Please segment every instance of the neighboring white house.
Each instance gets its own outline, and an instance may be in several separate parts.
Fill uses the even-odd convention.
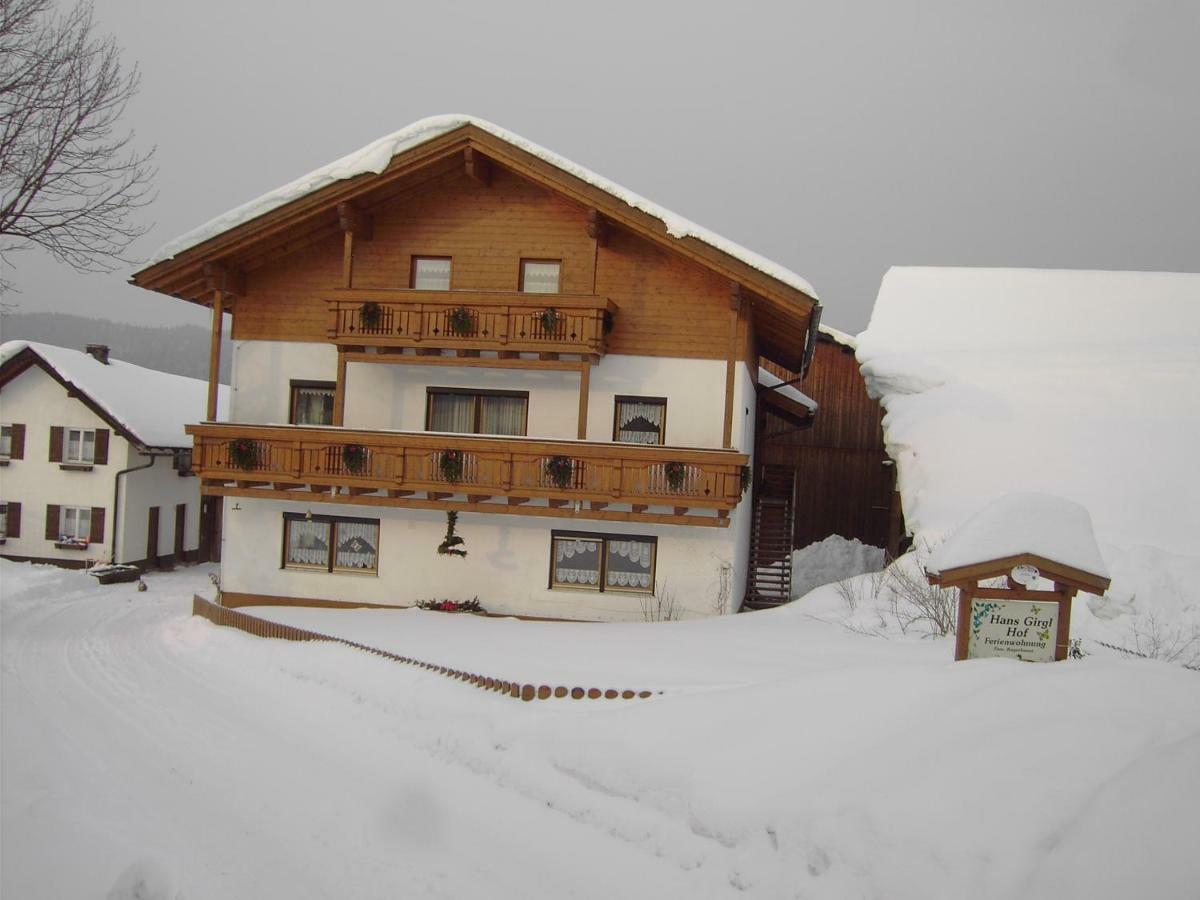
[[[1200,274],[1050,270],[899,267],[885,274],[867,331],[859,335],[857,353],[869,390],[883,402],[886,447],[896,464],[905,520],[918,541],[935,543],[988,504],[1007,494],[1032,491],[1064,497],[1087,508],[1113,581],[1105,601],[1094,601],[1098,617],[1154,612],[1168,621],[1200,624],[1200,483],[1195,476],[1200,444]]]
[[[133,283],[232,314],[234,392],[230,423],[190,426],[205,494],[225,498],[222,586],[225,604],[336,602],[405,606],[432,598],[480,599],[490,611],[578,619],[641,618],[644,607],[670,605],[693,616],[736,610],[755,578],[750,479],[760,393],[769,390],[774,408],[807,421],[813,410],[802,394],[776,377],[760,377],[760,356],[798,374],[811,353],[820,307],[804,279],[514,134],[468,117],[441,117],[418,123],[199,228],[164,248]],[[771,508],[773,540],[790,544],[789,487]],[[438,554],[453,512],[456,528],[468,555]],[[781,482],[754,479],[758,495]]]
[[[160,565],[196,557],[202,543],[200,485],[190,469],[190,443],[183,425],[203,412],[208,386],[204,381],[156,371],[109,358],[107,346],[89,344],[88,353],[27,341],[8,341],[0,349],[0,556],[76,567],[99,561]]]

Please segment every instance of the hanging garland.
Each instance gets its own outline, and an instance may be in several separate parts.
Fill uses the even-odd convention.
[[[366,468],[368,457],[368,451],[365,446],[357,444],[347,444],[342,447],[342,458],[345,469],[352,474],[361,474]]]
[[[468,336],[474,332],[474,319],[468,309],[460,306],[448,312],[446,316],[447,329],[451,335]]]
[[[545,472],[557,488],[564,489],[571,485],[573,473],[573,461],[566,456],[556,455],[548,459],[545,464]]]
[[[664,472],[667,484],[670,490],[677,491],[681,489],[684,483],[686,472],[686,467],[682,462],[676,461],[669,461],[664,466]]]
[[[254,440],[242,437],[229,441],[227,449],[230,463],[237,468],[248,470],[255,468],[257,461],[257,444]]]
[[[545,336],[553,336],[561,319],[561,317],[554,307],[548,307],[539,316],[539,322],[543,331]]]
[[[752,468],[748,465],[743,465],[741,468],[741,494],[744,495],[751,485],[752,481]]]
[[[462,451],[448,449],[442,451],[439,457],[439,471],[444,480],[450,482],[458,482],[462,478],[464,466]]]
[[[372,301],[367,301],[362,304],[359,311],[360,322],[362,330],[375,330],[380,326],[382,317],[382,309],[379,303]]]
[[[468,552],[460,547],[464,543],[464,539],[455,533],[458,512],[451,510],[446,512],[447,522],[447,529],[445,537],[437,549],[438,554],[459,557],[466,557]]]

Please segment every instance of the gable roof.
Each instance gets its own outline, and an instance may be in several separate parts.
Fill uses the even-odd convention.
[[[149,265],[170,259],[212,238],[333,184],[366,174],[382,174],[395,157],[466,125],[470,125],[530,154],[662,222],[668,235],[674,239],[694,238],[817,300],[817,294],[810,284],[798,274],[665,208],[658,205],[570,160],[499,126],[473,116],[450,114],[422,119],[221,215],[165,244],[151,258]]]
[[[753,304],[756,330],[768,354],[794,369],[801,370],[821,310],[814,290],[803,277],[658,205],[549,150],[484,120],[460,114],[426,118],[241,206],[166,244],[155,256],[155,260],[132,277],[135,285],[208,306],[218,281],[213,264],[228,272],[251,271],[266,260],[281,257],[341,232],[337,209],[341,203],[358,203],[366,208],[416,192],[424,182],[464,169],[467,152],[542,186],[589,212],[594,210],[604,222],[628,231],[695,262],[745,290]]]
[[[1010,269],[894,268],[885,274],[868,329],[859,336],[857,353],[869,391],[885,405],[884,434],[888,452],[896,462],[906,521],[917,536],[935,541],[986,504],[1009,492],[1034,491],[1062,496],[1087,508],[1104,551],[1149,547],[1194,558],[1200,545],[1200,484],[1193,473],[1200,436],[1200,274]]]
[[[154,448],[187,448],[193,443],[184,430],[185,424],[204,417],[207,400],[208,382],[146,368],[114,359],[105,364],[86,353],[43,343],[15,340],[0,344],[0,387],[34,365],[39,366],[67,389],[79,395],[80,399],[125,438],[140,446]],[[219,386],[218,404],[221,411],[228,407],[229,387]]]

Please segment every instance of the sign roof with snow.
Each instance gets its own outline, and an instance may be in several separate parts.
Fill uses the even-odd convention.
[[[38,364],[65,387],[75,390],[91,401],[96,412],[126,437],[145,447],[170,448],[190,447],[193,441],[185,432],[184,425],[204,415],[208,386],[205,381],[146,368],[116,359],[104,363],[87,353],[42,343],[16,340],[0,344],[0,383],[10,380],[31,365]],[[219,388],[219,408],[223,410],[228,402],[229,387]]]

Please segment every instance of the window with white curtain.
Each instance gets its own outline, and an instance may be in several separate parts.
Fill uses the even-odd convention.
[[[656,538],[652,537],[552,532],[552,546],[551,587],[606,592],[630,592],[651,593],[654,587],[656,552]]]
[[[520,290],[529,293],[558,293],[560,289],[560,278],[561,262],[556,260],[521,260]]]
[[[442,291],[450,291],[452,260],[448,257],[424,257],[416,256],[412,258],[411,281],[411,288],[419,290]]]
[[[660,445],[664,443],[665,431],[665,418],[667,402],[666,398],[616,396],[615,403],[614,441],[628,443]]]
[[[332,382],[291,381],[291,407],[290,423],[298,425],[332,425],[334,396],[336,385]]]
[[[379,520],[356,519],[284,513],[283,567],[288,568],[332,572],[354,572],[377,573],[378,563]]]
[[[67,463],[93,463],[95,450],[95,429],[65,428],[64,433],[64,452],[63,461]]]
[[[7,424],[0,424],[0,458],[6,458],[10,457],[12,448],[12,426]]]
[[[60,537],[79,542],[89,542],[91,533],[91,508],[62,506],[60,510],[60,522],[59,529]]]
[[[457,433],[520,436],[526,435],[528,400],[528,392],[496,392],[443,388],[428,388],[427,430]]]

